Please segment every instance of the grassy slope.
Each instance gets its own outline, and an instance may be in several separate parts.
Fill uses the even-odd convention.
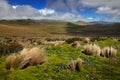
[[[115,40],[107,40],[103,41],[92,42],[90,43],[95,43],[99,45],[101,48],[107,46],[112,46],[117,48],[118,50],[118,54],[116,59],[109,59],[101,57],[87,56],[82,53],[81,52],[82,48],[84,44],[84,43],[81,42],[81,46],[82,45],[80,49],[77,49],[73,48],[69,45],[68,44],[59,46],[55,46],[51,47],[39,45],[41,46],[38,46],[46,49],[46,54],[48,61],[49,59],[50,64],[43,65],[37,66],[29,67],[23,70],[18,70],[10,71],[6,72],[4,69],[5,62],[5,58],[0,58],[0,76],[1,80],[6,80],[4,79],[11,80],[50,80],[48,79],[57,80],[120,80],[120,46],[120,42]],[[76,71],[71,71],[64,68],[69,64],[70,60],[79,58],[79,57],[83,59],[84,61],[83,65],[84,69],[84,70],[80,72]]]
[[[59,33],[63,34],[66,33],[65,28],[67,23],[65,22],[36,22],[32,21],[26,22],[28,20],[23,21],[25,20],[21,21],[1,21],[0,24],[1,31],[0,29],[1,36],[4,35],[6,36],[9,35],[23,36],[28,35],[35,36],[37,35],[42,36],[46,36],[51,34],[52,33],[61,34]]]
[[[54,33],[55,36],[60,34],[61,35],[73,35],[77,36],[75,35],[82,36],[114,36],[116,37],[120,36],[120,26],[119,26],[120,24],[103,25],[88,25],[87,23],[77,22],[71,22],[73,23],[65,22],[55,22],[45,21],[47,22],[43,21],[39,21],[35,22],[37,21],[27,20],[18,20],[14,21],[15,20],[11,21],[0,21],[0,36],[7,36],[11,35],[12,37],[12,35],[21,36],[47,36],[52,35],[52,37]]]

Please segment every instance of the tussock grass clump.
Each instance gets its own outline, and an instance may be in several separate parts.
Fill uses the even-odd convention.
[[[91,45],[93,44],[87,44],[86,46],[85,44],[83,51],[82,52],[87,55],[89,55],[92,56],[90,55],[100,56],[101,50],[99,46],[95,44]]]
[[[117,51],[117,50],[112,47],[104,47],[102,50],[101,54],[99,54],[103,57],[112,58],[116,57]]]
[[[12,70],[10,69],[20,68],[18,69],[23,69],[29,66],[33,66],[46,63],[47,61],[45,57],[44,51],[39,49],[40,48],[34,47],[36,48],[33,48],[29,50],[25,48],[22,50],[20,54],[8,56],[6,60],[6,68]]]
[[[82,66],[83,60],[80,58],[76,59],[78,60],[72,60],[69,65],[69,68],[72,70],[82,71],[83,69],[83,64]]]
[[[88,38],[84,38],[83,41],[85,43],[89,43],[90,41],[90,39]]]
[[[78,42],[74,42],[74,44],[73,42],[71,46],[77,49],[80,47],[80,43]]]
[[[6,68],[12,70],[13,70],[15,66],[16,56],[14,55],[10,55],[12,56],[7,57],[6,62]]]
[[[49,45],[54,46],[61,45],[65,44],[65,41],[45,41],[41,44],[45,45]]]

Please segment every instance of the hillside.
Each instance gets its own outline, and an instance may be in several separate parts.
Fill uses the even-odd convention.
[[[61,34],[59,35],[65,35],[82,36],[106,36],[113,37],[120,36],[120,24],[92,24],[80,22],[66,22],[54,21],[56,22],[52,21],[41,21],[25,20],[11,20],[5,21],[7,20],[3,20],[1,21],[0,22],[0,36],[7,36],[11,35],[12,37],[12,35],[17,36],[44,36],[57,35]]]

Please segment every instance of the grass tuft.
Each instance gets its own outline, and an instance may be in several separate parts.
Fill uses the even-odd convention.
[[[74,42],[71,46],[77,49],[80,47],[80,43],[78,42]]]
[[[94,45],[90,44],[88,44],[84,46],[84,48],[83,53],[87,55],[91,55],[100,56],[101,50],[99,46],[95,44]]]
[[[23,49],[19,55],[12,55],[7,57],[6,62],[6,68],[11,70],[16,68],[23,69],[29,66],[33,66],[46,63],[47,61],[45,57],[45,55],[44,51],[39,49],[40,48],[34,47],[36,48],[33,48],[29,50],[25,48]]]
[[[117,53],[117,50],[112,47],[104,47],[102,50],[101,54],[99,54],[103,57],[111,58],[115,58]]]
[[[85,43],[89,43],[90,41],[90,39],[88,38],[84,38],[83,41]]]
[[[82,66],[83,60],[80,58],[76,59],[78,60],[72,60],[69,65],[69,68],[72,70],[82,71],[83,69],[83,64]]]

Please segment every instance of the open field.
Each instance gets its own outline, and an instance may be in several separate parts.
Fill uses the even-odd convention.
[[[78,22],[59,22],[55,21],[57,22],[51,21],[41,21],[25,20],[20,20],[6,21],[2,20],[4,21],[0,21],[0,36],[51,36],[55,35],[55,36],[60,34],[61,35],[83,36],[96,37],[100,36],[104,37],[102,36],[109,37],[119,37],[120,35],[120,25],[119,23],[113,24],[106,24],[102,25],[98,24],[94,25],[88,23]]]
[[[14,20],[6,21],[2,20],[4,21],[0,21],[0,80],[120,80],[120,24],[95,25],[87,23],[77,22],[62,22],[44,21],[22,20]]]
[[[66,43],[62,45],[55,45],[57,46],[51,45],[51,46],[47,44],[43,44],[36,46],[41,49],[41,48],[45,50],[46,60],[47,58],[48,62],[47,64],[32,66],[30,66],[24,69],[20,69],[16,67],[15,69],[7,70],[6,67],[6,60],[7,56],[4,56],[0,58],[0,76],[1,80],[23,80],[27,79],[32,80],[80,80],[78,79],[83,80],[119,80],[120,78],[120,57],[120,43],[118,40],[106,39],[107,40],[102,40],[88,43],[91,44],[96,44],[100,46],[100,48],[107,47],[107,46],[111,46],[117,49],[117,54],[115,58],[109,58],[98,56],[89,56],[82,53],[83,47],[83,46],[87,44],[80,41],[78,42],[82,45],[78,48],[75,48],[70,45],[72,44],[68,44]],[[82,69],[80,71],[75,69],[75,70],[69,68],[69,63],[70,65],[71,60],[77,60],[75,59],[80,58],[84,61],[82,64]],[[16,52],[15,55],[20,54],[20,52]]]

